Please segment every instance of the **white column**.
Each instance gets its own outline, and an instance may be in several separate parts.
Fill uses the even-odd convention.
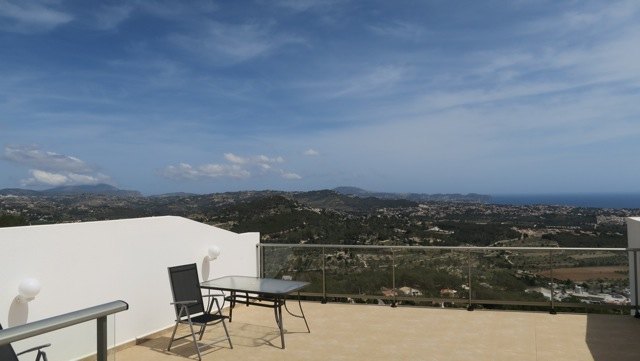
[[[629,251],[629,276],[631,300],[631,304],[635,305],[637,301],[636,297],[636,287],[640,287],[637,281],[640,277],[640,252],[638,252],[635,260],[637,267],[637,272],[634,272],[634,264],[633,253]],[[628,248],[635,249],[640,249],[640,217],[629,217],[625,220],[627,221],[628,245]],[[632,310],[632,315],[636,312]],[[637,293],[640,293],[639,289]]]

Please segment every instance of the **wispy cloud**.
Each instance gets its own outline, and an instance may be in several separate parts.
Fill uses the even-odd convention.
[[[294,11],[299,12],[306,11],[312,9],[321,8],[331,6],[340,1],[336,0],[272,0],[270,1],[268,0],[264,3],[274,4],[273,5],[284,8]]]
[[[4,153],[2,159],[24,167],[28,167],[31,177],[21,180],[22,186],[50,186],[73,185],[107,183],[112,183],[110,177],[101,173],[95,168],[78,158],[53,152],[43,150],[34,146],[5,146]]]
[[[309,156],[318,156],[320,154],[319,152],[315,150],[310,148],[303,152],[304,155]]]
[[[224,158],[228,163],[210,163],[194,166],[188,163],[182,163],[165,167],[159,174],[166,178],[176,180],[196,180],[220,178],[244,179],[256,176],[270,174],[274,173],[279,174],[286,179],[301,179],[301,177],[297,174],[283,170],[279,165],[286,161],[281,156],[271,157],[265,155],[249,156],[241,156],[231,153],[225,153]]]
[[[103,5],[100,9],[96,14],[95,26],[100,29],[105,30],[116,28],[118,26],[124,21],[130,17],[135,8],[134,6],[127,4],[123,5],[117,5],[109,6]]]
[[[409,68],[404,66],[388,64],[389,65],[379,65],[359,68],[355,74],[346,75],[343,70],[335,72],[329,76],[325,75],[320,79],[291,85],[294,87],[305,90],[306,94],[314,98],[331,99],[344,97],[361,98],[377,97],[386,96],[393,92],[399,84],[406,80],[410,73]]]
[[[272,24],[252,22],[237,24],[224,23],[216,21],[207,21],[201,25],[199,31],[190,33],[175,33],[169,37],[169,41],[176,46],[200,55],[216,64],[228,64],[246,61],[261,56],[267,55],[279,48],[288,44],[304,42],[302,38],[289,34],[277,32]]]
[[[54,9],[50,4],[44,4],[40,1],[28,0],[20,0],[16,1],[8,0],[0,0],[0,20],[0,29],[13,32],[28,33],[46,31],[50,30],[58,26],[72,21],[74,18],[71,14]]]
[[[370,25],[369,28],[374,34],[400,39],[402,40],[417,41],[424,37],[427,32],[425,28],[417,24],[400,21],[394,21],[392,22],[382,23],[374,25]]]

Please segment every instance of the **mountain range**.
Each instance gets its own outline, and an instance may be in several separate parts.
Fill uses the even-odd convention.
[[[475,203],[488,203],[491,199],[490,195],[485,195],[473,193],[465,194],[441,194],[407,193],[374,192],[355,187],[338,187],[328,191],[305,192],[301,194],[320,197],[324,200],[333,192],[344,196],[362,198],[375,198],[383,200],[402,200],[414,202],[452,202]],[[107,184],[98,184],[96,185],[87,185],[65,186],[57,187],[45,190],[34,190],[15,188],[0,189],[0,195],[29,196],[35,197],[40,196],[59,196],[80,195],[84,194],[123,197],[143,197],[140,192],[133,190],[123,190]],[[179,192],[181,193],[172,193],[153,196],[154,197],[180,196],[195,196],[195,194]],[[297,194],[301,192],[291,192]]]
[[[140,192],[131,190],[122,190],[107,184],[99,184],[95,185],[86,185],[62,186],[40,191],[16,188],[10,188],[0,189],[0,195],[29,196],[55,196],[78,195],[85,194],[110,196],[129,197],[139,197],[143,196]]]

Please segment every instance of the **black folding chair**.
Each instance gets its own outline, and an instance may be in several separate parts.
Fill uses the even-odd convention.
[[[198,340],[202,340],[203,335],[207,325],[222,323],[230,348],[233,348],[225,322],[225,316],[223,316],[216,295],[202,295],[196,263],[186,265],[171,267],[168,268],[173,297],[174,302],[170,303],[175,306],[176,318],[176,323],[174,327],[170,342],[167,350],[170,351],[173,341],[184,338],[193,337],[193,341],[198,355],[198,359],[201,360],[200,348],[196,338],[193,325],[200,327]],[[189,325],[191,333],[175,339],[177,328],[180,323]],[[203,301],[203,297],[212,297],[206,310]],[[209,346],[222,340],[217,340]],[[216,309],[212,310],[215,303]]]
[[[36,361],[47,361],[47,357],[45,352],[41,350],[52,345],[50,344],[46,344],[31,348],[22,352],[16,354],[11,344],[8,344],[0,346],[0,361],[19,361],[18,356],[31,352],[37,351]],[[0,323],[0,330],[4,329]]]

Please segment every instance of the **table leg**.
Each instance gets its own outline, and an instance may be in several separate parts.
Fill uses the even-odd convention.
[[[231,291],[230,303],[229,310],[229,321],[231,324],[232,320],[232,315],[233,309],[235,306],[235,291]]]
[[[307,329],[308,331],[308,333],[310,333],[310,329],[302,308],[301,303],[300,297],[300,293],[298,290],[298,303],[301,314],[302,315],[297,315],[293,313],[289,310],[288,309],[286,302],[286,297],[283,301],[285,308],[285,310],[292,316],[300,318],[303,318],[304,321]]]
[[[284,332],[283,323],[282,304],[279,299],[276,302],[276,307],[274,307],[275,316],[279,329],[280,332],[282,349],[285,349]]]

